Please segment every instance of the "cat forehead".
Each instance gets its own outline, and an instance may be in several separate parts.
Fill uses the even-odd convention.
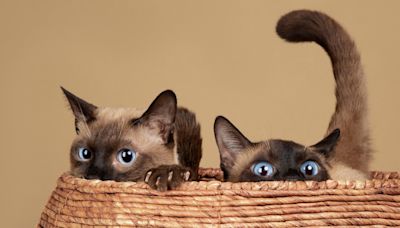
[[[266,160],[270,162],[280,162],[278,161],[285,162],[295,159],[299,159],[305,156],[307,149],[306,147],[300,144],[291,141],[276,139],[270,139],[272,140],[267,140],[259,143],[254,147],[252,151],[254,160]]]
[[[273,139],[274,140],[269,140],[268,143],[269,147],[267,149],[269,150],[265,150],[263,151],[275,157],[278,156],[282,158],[283,157],[291,157],[294,155],[299,155],[303,154],[308,150],[305,146],[292,141]]]
[[[97,108],[95,116],[95,120],[89,123],[88,124],[82,121],[77,123],[77,127],[79,128],[79,135],[88,138],[99,137],[103,138],[107,137],[111,137],[117,133],[121,133],[126,130],[130,129],[131,121],[140,117],[144,111],[138,109],[132,108],[112,108],[107,107],[103,108]]]
[[[95,120],[87,124],[84,122],[78,122],[79,134],[76,139],[76,142],[83,141],[89,142],[90,144],[98,146],[121,146],[121,144],[127,144],[134,145],[137,149],[146,150],[153,150],[160,151],[159,145],[163,145],[162,140],[152,129],[143,126],[135,127],[133,126],[132,121],[141,117],[144,111],[132,108],[99,108],[96,114]]]
[[[319,160],[314,152],[310,151],[306,146],[296,143],[292,141],[280,140],[271,140],[270,145],[271,149],[268,151],[266,156],[268,160],[267,161],[284,170],[290,168],[294,168],[298,166],[302,162],[307,159]]]

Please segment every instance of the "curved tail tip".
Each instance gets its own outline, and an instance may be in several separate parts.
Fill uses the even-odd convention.
[[[296,10],[288,13],[282,16],[277,23],[276,27],[276,31],[279,36],[284,39],[288,41],[294,42],[307,41],[312,41],[316,39],[315,34],[318,33],[319,27],[318,19],[325,14],[320,13],[320,12],[308,10]]]

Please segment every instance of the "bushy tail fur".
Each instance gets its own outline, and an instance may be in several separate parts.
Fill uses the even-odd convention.
[[[367,172],[371,153],[369,132],[367,120],[367,95],[366,91],[365,78],[360,60],[360,56],[354,43],[348,34],[338,23],[328,16],[320,12],[305,10],[293,11],[281,17],[277,24],[276,30],[279,36],[287,41],[294,42],[314,41],[324,48],[331,59],[336,86],[335,94],[337,102],[335,111],[331,118],[327,134],[338,127],[341,131],[341,138],[335,150],[335,160],[343,162],[352,168],[363,172]]]
[[[188,168],[192,168],[195,173],[197,173],[202,155],[202,140],[200,132],[200,126],[196,119],[196,115],[184,107],[179,107],[176,114],[175,125],[175,133],[177,149],[178,156],[180,164]]]

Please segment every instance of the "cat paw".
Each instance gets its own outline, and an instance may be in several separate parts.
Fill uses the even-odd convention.
[[[191,169],[178,165],[162,165],[158,167],[151,169],[146,173],[144,182],[145,181],[150,187],[159,191],[165,191],[175,189],[181,184],[186,181],[193,180],[195,179],[195,175]]]

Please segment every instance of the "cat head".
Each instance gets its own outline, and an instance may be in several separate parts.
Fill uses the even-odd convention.
[[[162,164],[174,164],[176,159],[174,155],[173,129],[177,107],[177,101],[174,92],[169,90],[165,91],[158,95],[145,112],[136,109],[120,108],[100,108],[80,98],[63,88],[61,88],[70,105],[70,107],[75,117],[75,124],[76,136],[72,144],[70,153],[71,173],[76,176],[88,179],[113,180],[120,181],[132,181],[143,180],[145,173],[150,169]]]
[[[254,143],[249,140],[226,118],[220,116],[215,119],[214,130],[216,139],[220,154],[220,166],[224,173],[224,180],[235,182],[252,181],[285,180],[313,180],[320,181],[329,179],[329,166],[328,161],[339,139],[340,133],[339,129],[334,130],[330,135],[314,145],[309,147],[290,141],[275,139]]]

